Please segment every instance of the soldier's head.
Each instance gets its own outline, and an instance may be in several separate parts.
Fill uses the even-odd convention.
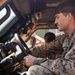
[[[70,21],[71,23],[74,19],[75,21],[75,1],[73,0],[68,0],[66,1],[65,1],[59,4],[56,9],[56,13],[55,17],[56,17],[55,21],[55,25],[56,23],[57,25],[59,29],[59,30],[64,31],[69,27]]]
[[[53,41],[53,39],[54,41],[56,37],[54,33],[50,32],[47,32],[44,37],[45,43],[47,44]]]

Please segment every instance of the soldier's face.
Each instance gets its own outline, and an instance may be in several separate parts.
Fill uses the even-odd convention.
[[[68,28],[69,22],[67,14],[66,17],[63,13],[59,13],[55,15],[55,24],[57,24],[58,29],[61,31],[66,31]]]

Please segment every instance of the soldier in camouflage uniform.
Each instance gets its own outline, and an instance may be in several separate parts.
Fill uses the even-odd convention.
[[[63,31],[67,34],[64,34],[61,38],[60,36],[59,40],[55,40],[55,41],[48,44],[49,45],[44,45],[40,47],[35,48],[32,50],[31,51],[32,55],[27,55],[29,56],[24,57],[24,61],[27,67],[31,67],[28,70],[27,75],[75,75],[75,2],[73,1],[65,1],[67,2],[63,2],[57,6],[56,13],[55,18],[56,16],[55,23],[56,25],[57,23],[58,29],[61,31]],[[50,57],[53,56],[52,58]],[[61,54],[62,52],[62,56]]]

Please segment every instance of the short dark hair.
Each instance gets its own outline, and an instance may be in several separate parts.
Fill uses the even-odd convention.
[[[55,34],[51,32],[47,32],[44,37],[45,42],[48,43],[53,42],[51,41],[55,40]]]
[[[67,13],[65,14],[71,13],[73,16],[75,20],[75,0],[69,0],[62,2],[56,7],[56,12],[55,10],[56,14],[61,12],[62,13]]]

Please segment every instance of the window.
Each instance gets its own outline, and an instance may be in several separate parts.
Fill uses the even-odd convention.
[[[33,33],[37,33],[35,34],[40,37],[44,40],[44,35],[48,32],[52,32],[56,35],[56,39],[59,35],[60,37],[63,33],[64,35],[64,32],[61,32],[57,29],[39,29]],[[29,48],[31,45],[30,40],[29,38],[29,41],[26,43]],[[36,41],[36,45],[39,41],[36,39],[37,43]],[[40,47],[40,42],[39,45]]]

